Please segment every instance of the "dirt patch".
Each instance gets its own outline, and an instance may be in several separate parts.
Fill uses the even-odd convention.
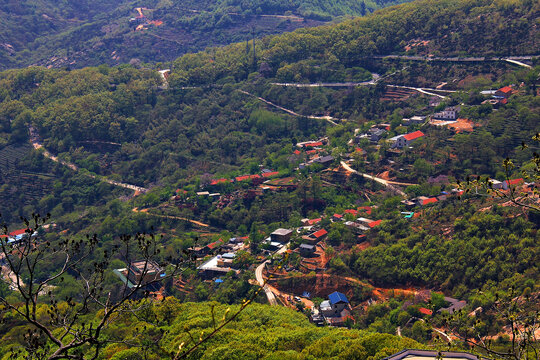
[[[457,133],[460,133],[465,131],[469,132],[473,132],[474,128],[479,126],[479,124],[477,124],[467,119],[459,119],[455,122],[447,125],[447,127],[453,130]]]

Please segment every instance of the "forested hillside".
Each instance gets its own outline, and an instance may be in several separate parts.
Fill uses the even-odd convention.
[[[125,0],[113,2],[80,0],[67,2],[43,0],[29,0],[19,1],[5,0],[0,3],[0,69],[10,68],[34,64],[56,67],[76,67],[126,63],[134,59],[145,62],[169,61],[187,52],[198,51],[210,46],[224,45],[256,36],[279,33],[302,27],[316,26],[339,17],[364,15],[382,7],[398,3],[403,0],[363,1],[340,0],[336,1],[259,1],[251,2],[228,0],[204,1],[191,1]]]
[[[405,339],[387,334],[376,334],[342,329],[318,328],[307,321],[303,315],[285,308],[276,308],[255,304],[244,312],[227,329],[204,344],[187,358],[192,359],[330,359],[378,360],[409,347],[415,348],[421,345],[410,339]],[[111,343],[102,350],[99,358],[124,359],[173,359],[180,344],[189,342],[187,331],[198,336],[212,331],[212,318],[208,310],[215,305],[215,312],[219,318],[228,313],[227,306],[208,303],[189,303],[181,304],[172,297],[149,307],[143,317],[123,315],[107,335]],[[15,323],[8,315],[2,323],[2,333],[7,326],[12,327],[2,338],[0,349],[0,356],[10,355],[10,350],[19,346],[15,341],[26,329],[24,325]],[[237,307],[233,306],[229,310],[235,311]]]

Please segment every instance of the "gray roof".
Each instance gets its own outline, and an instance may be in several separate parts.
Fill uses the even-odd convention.
[[[484,359],[476,355],[470,353],[460,352],[455,352],[437,351],[425,350],[407,349],[388,357],[381,359],[384,360],[420,360],[439,359],[438,356],[442,356],[442,359],[467,360],[480,360]]]
[[[334,161],[336,159],[333,156],[329,155],[325,156],[323,156],[315,159],[312,161],[322,163]]]
[[[300,247],[300,249],[313,250],[315,249],[315,246],[314,245],[306,244],[301,244]]]
[[[271,234],[276,235],[285,236],[291,234],[293,230],[280,228],[276,230]]]

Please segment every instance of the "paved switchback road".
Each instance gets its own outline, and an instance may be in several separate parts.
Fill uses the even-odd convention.
[[[266,265],[271,260],[266,260],[257,267],[255,271],[255,276],[257,281],[260,286],[262,286],[267,298],[270,305],[278,305],[276,298],[274,294],[271,290],[268,285],[265,284],[265,280],[263,276],[263,272]],[[277,255],[281,254],[287,251],[289,244],[287,244],[274,253]]]
[[[270,305],[277,305],[277,301],[275,296],[268,286],[265,283],[265,281],[263,275],[264,268],[269,261],[270,260],[266,260],[257,267],[255,273],[256,279],[260,286],[262,286],[267,298]]]
[[[383,56],[374,56],[371,58],[378,59],[397,59],[413,61],[428,61],[451,62],[488,62],[501,61],[524,67],[531,68],[531,66],[522,61],[530,60],[529,61],[536,57],[539,57],[540,55],[512,56],[490,57],[434,57],[418,56],[396,55],[385,55]]]

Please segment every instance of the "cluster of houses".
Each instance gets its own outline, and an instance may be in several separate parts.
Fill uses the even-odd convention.
[[[336,159],[332,156],[324,153],[322,147],[329,144],[328,137],[315,141],[301,142],[296,144],[297,149],[293,151],[293,154],[290,159],[292,161],[297,161],[298,157],[302,155],[302,151],[304,151],[308,158],[308,160],[304,162],[300,163],[298,169],[301,170],[306,168],[314,164],[320,164],[324,166],[328,166],[332,164]]]
[[[245,248],[245,241],[248,237],[234,237],[225,242],[221,239],[201,247],[195,247],[192,249],[195,256],[199,259],[201,259],[212,253],[220,252],[220,254],[216,255],[205,261],[200,265],[197,268],[199,275],[204,279],[210,279],[225,275],[231,271],[238,274],[240,271],[234,267],[234,259],[235,261],[237,251],[241,250]]]
[[[355,135],[353,142],[358,144],[363,139],[368,139],[373,144],[375,144],[385,137],[390,128],[390,124],[379,124],[372,127],[365,133]],[[420,131],[416,131],[410,133],[398,135],[387,140],[391,143],[391,147],[401,149],[409,146],[416,140],[426,135]],[[408,119],[403,119],[407,125],[418,124],[424,124],[426,117],[415,116]]]
[[[330,219],[333,222],[344,222],[344,225],[351,229],[354,233],[358,235],[358,239],[360,240],[365,238],[365,232],[370,230],[381,224],[382,220],[373,220],[363,217],[357,217],[362,210],[366,215],[371,215],[372,208],[368,206],[363,206],[356,209],[346,209],[343,214],[334,213]],[[301,221],[304,228],[309,232],[301,237],[305,242],[300,245],[300,254],[305,257],[312,256],[315,252],[317,244],[321,241],[325,240],[328,234],[326,230],[317,225],[322,219],[323,218],[309,219],[302,219]],[[347,213],[357,218],[353,221],[346,220]]]
[[[503,105],[507,104],[509,98],[517,92],[512,86],[506,86],[496,90],[487,90],[479,92],[483,95],[491,95],[491,98],[486,100],[481,103],[483,104],[488,103],[494,106]]]

